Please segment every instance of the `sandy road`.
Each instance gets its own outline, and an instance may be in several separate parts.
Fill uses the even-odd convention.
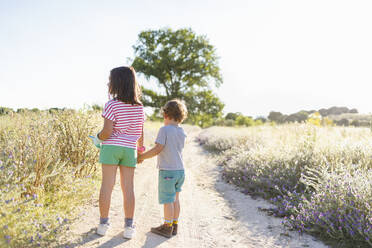
[[[149,232],[150,228],[162,222],[162,209],[157,200],[157,178],[158,172],[155,165],[155,159],[148,160],[138,166],[135,176],[136,209],[135,220],[137,233],[135,238],[131,240],[122,239],[123,224],[122,195],[118,179],[113,193],[110,212],[110,218],[111,228],[107,236],[101,237],[95,234],[95,228],[99,218],[98,201],[94,201],[92,205],[85,209],[85,214],[71,227],[71,231],[68,235],[68,240],[65,244],[69,247],[149,247],[270,247],[328,247],[308,235],[299,236],[296,232],[289,232],[281,226],[281,219],[268,216],[258,210],[259,206],[264,209],[271,206],[263,200],[254,200],[238,191],[232,186],[221,181],[219,169],[211,156],[204,152],[202,148],[193,140],[199,131],[190,129],[188,139],[184,152],[184,158],[186,170],[186,179],[183,190],[180,196],[181,206],[181,214],[178,235],[170,239],[163,238]]]

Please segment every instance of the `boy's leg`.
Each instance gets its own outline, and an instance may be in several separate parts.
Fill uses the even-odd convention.
[[[102,164],[102,179],[100,192],[99,199],[99,203],[100,215],[101,219],[105,219],[107,220],[109,212],[111,197],[112,192],[115,182],[117,167],[116,165],[112,165]]]
[[[174,213],[173,218],[174,222],[176,220],[177,222],[180,214],[180,209],[179,194],[181,192],[176,192],[176,198],[174,204],[173,202],[174,209]]]
[[[172,203],[165,203],[164,206],[164,214],[165,224],[169,224],[167,225],[172,226],[173,219],[175,211],[174,210],[174,202]]]
[[[172,203],[165,203],[164,206],[164,215],[165,223],[157,227],[155,227],[151,228],[151,232],[155,233],[162,236],[169,238],[172,237],[173,229],[172,223],[174,214],[174,202],[170,202]]]
[[[176,192],[176,198],[174,204],[173,202],[174,208],[174,213],[173,222],[172,224],[173,228],[172,235],[177,235],[178,231],[178,219],[180,214],[180,210],[179,193],[181,192]]]

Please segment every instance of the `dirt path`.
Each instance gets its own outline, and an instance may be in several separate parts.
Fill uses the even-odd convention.
[[[219,170],[214,160],[194,141],[196,131],[190,133],[184,152],[184,156],[186,171],[186,179],[181,197],[181,214],[178,235],[170,239],[163,238],[149,232],[150,228],[162,222],[162,209],[157,200],[157,171],[154,159],[149,160],[138,166],[135,177],[136,208],[135,219],[137,233],[135,238],[131,240],[122,239],[123,223],[122,196],[118,179],[113,193],[110,214],[110,222],[112,227],[107,236],[101,237],[95,234],[95,228],[99,218],[98,201],[94,202],[92,207],[88,207],[80,220],[72,226],[69,241],[65,243],[70,247],[149,247],[229,247],[327,247],[308,235],[299,235],[295,232],[288,232],[281,225],[281,219],[267,216],[258,210],[259,207],[264,208],[271,207],[268,203],[262,200],[254,200],[238,191],[232,186],[221,181]]]

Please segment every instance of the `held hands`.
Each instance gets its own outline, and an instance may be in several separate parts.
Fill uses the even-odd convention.
[[[137,159],[137,163],[139,164],[143,162],[144,160],[145,159],[141,158],[141,154],[138,154]]]
[[[98,137],[98,133],[96,136],[89,136],[89,138],[91,138],[93,143],[97,148],[101,148],[102,139],[101,141]]]
[[[141,155],[141,154],[145,152],[146,149],[145,146],[141,146],[143,147],[138,147],[137,150],[137,163],[142,163],[144,160]]]

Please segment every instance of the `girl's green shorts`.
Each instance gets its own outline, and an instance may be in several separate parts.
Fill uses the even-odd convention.
[[[110,145],[102,145],[100,151],[99,162],[103,164],[118,165],[120,165],[130,167],[136,167],[137,161],[137,153],[135,149],[120,146]]]

